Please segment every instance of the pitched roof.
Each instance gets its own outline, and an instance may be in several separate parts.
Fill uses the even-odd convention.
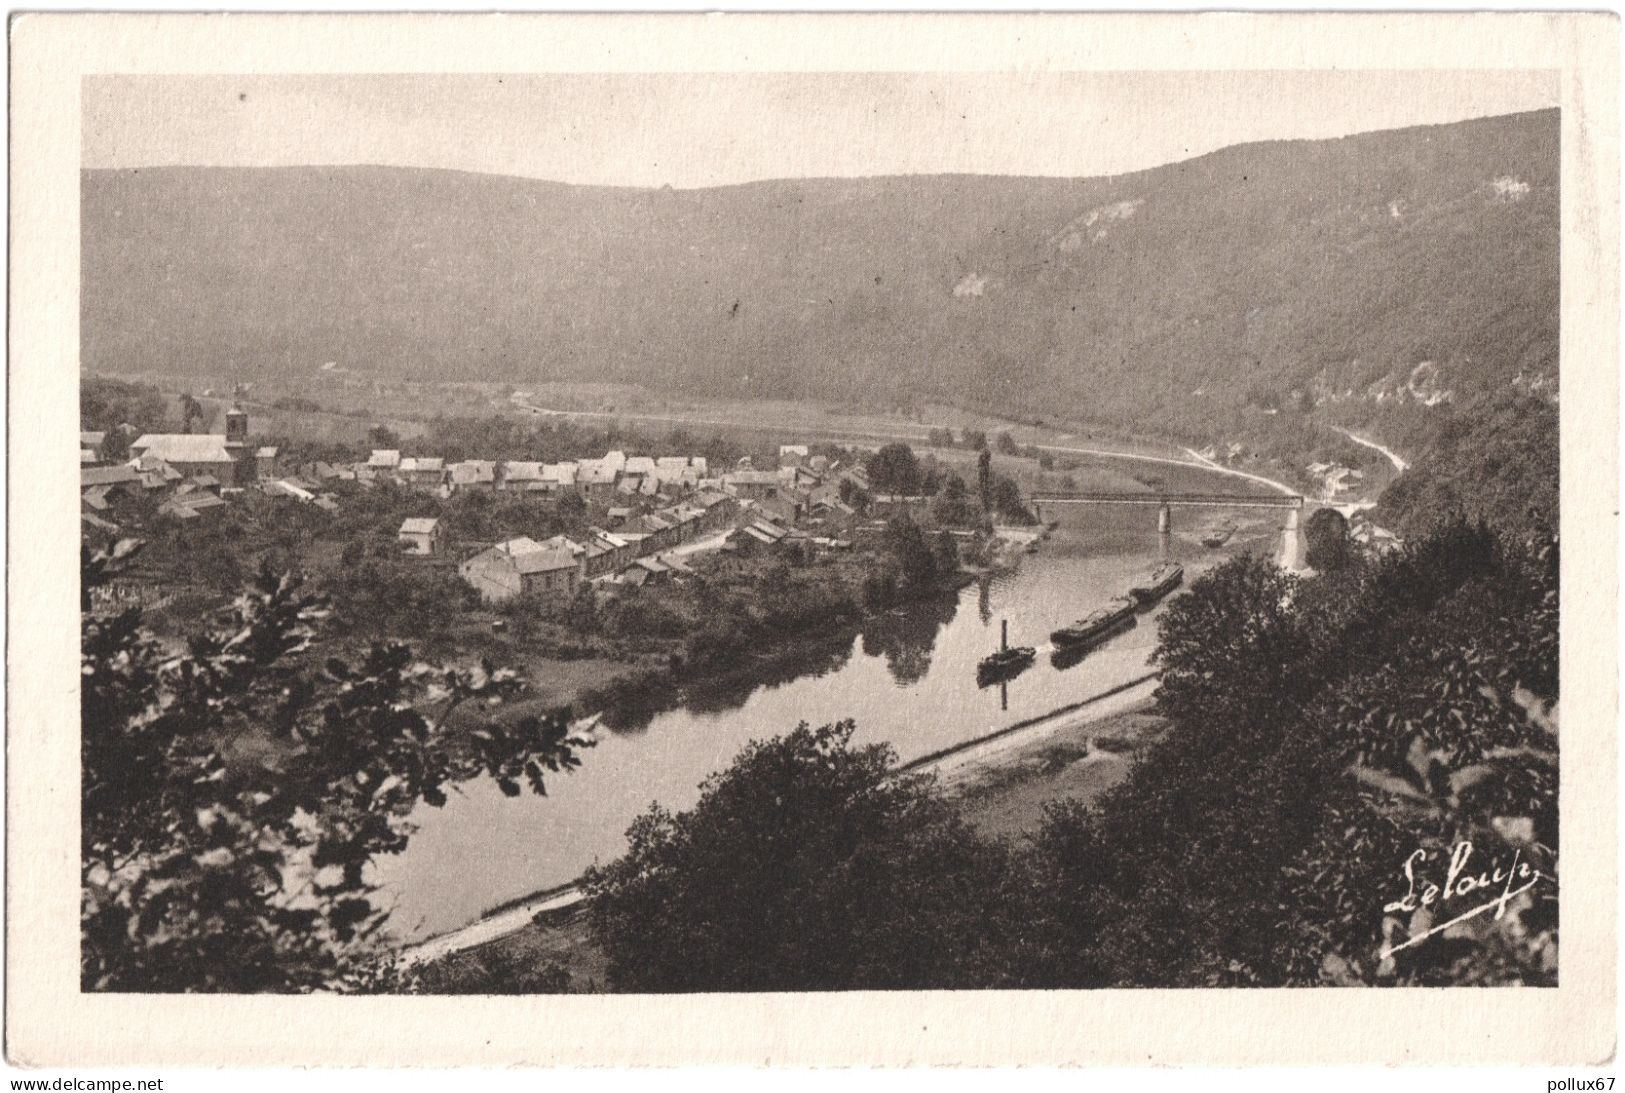
[[[495,482],[495,461],[470,460],[451,464],[449,468],[452,484],[468,485]]]
[[[81,472],[81,487],[121,484],[134,484],[141,479],[134,467],[124,465],[107,467],[82,467]]]
[[[505,481],[540,481],[543,477],[543,464],[539,462],[509,461],[503,464]]]
[[[264,483],[261,488],[263,492],[275,496],[287,496],[307,503],[315,499],[315,494],[309,490],[288,479],[282,479]]]
[[[95,448],[104,443],[107,435],[105,431],[81,431],[80,436],[80,441],[81,447]]]
[[[375,468],[394,468],[400,466],[401,458],[399,450],[387,449],[372,450],[366,465]]]
[[[279,448],[275,446],[263,446],[258,448],[255,453],[257,459],[276,458],[279,453]]]
[[[235,461],[227,450],[225,436],[217,434],[144,434],[130,445],[131,452],[138,455],[150,455],[168,462],[195,463],[231,463]]]
[[[579,566],[576,559],[568,550],[546,549],[524,552],[513,557],[515,568],[522,575],[566,569],[575,569]]]
[[[438,518],[420,517],[414,517],[404,519],[398,534],[432,534],[438,526]]]
[[[444,461],[442,457],[406,457],[401,459],[398,469],[404,473],[429,472],[438,473],[444,471]]]
[[[655,471],[657,465],[655,460],[650,457],[642,456],[628,458],[622,468],[623,473],[640,475],[651,474]]]
[[[175,499],[177,504],[182,504],[195,511],[214,508],[228,504],[225,500],[213,494],[199,491]]]

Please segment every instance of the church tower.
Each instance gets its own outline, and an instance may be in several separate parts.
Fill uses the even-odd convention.
[[[246,411],[234,404],[226,413],[226,451],[233,461],[234,486],[246,486],[256,478],[255,450],[249,439],[248,431],[249,419]]]

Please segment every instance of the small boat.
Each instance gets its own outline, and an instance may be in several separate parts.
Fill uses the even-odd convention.
[[[1142,608],[1154,604],[1183,582],[1183,567],[1176,563],[1165,563],[1158,566],[1143,579],[1130,588],[1130,594]]]
[[[1050,636],[1053,644],[1059,649],[1076,649],[1093,647],[1118,632],[1136,625],[1135,614],[1138,606],[1132,598],[1119,597],[1074,623],[1053,631]]]
[[[978,677],[985,682],[991,682],[1012,677],[1031,665],[1036,658],[1036,648],[1027,646],[1019,646],[998,651],[982,659],[978,665]]]
[[[1201,541],[1204,546],[1211,548],[1216,548],[1224,545],[1235,531],[1235,527],[1232,523],[1209,528],[1201,537]]]
[[[1001,620],[1001,649],[983,658],[978,664],[977,670],[979,686],[986,686],[991,683],[1012,678],[1030,666],[1036,660],[1036,649],[1029,646],[1010,647],[1008,643],[1008,625],[1006,620]]]

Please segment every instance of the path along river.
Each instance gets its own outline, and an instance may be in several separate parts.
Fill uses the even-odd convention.
[[[580,770],[549,779],[547,797],[505,797],[489,781],[466,784],[443,808],[420,807],[412,817],[418,829],[404,853],[382,860],[377,873],[394,902],[393,931],[405,941],[463,926],[505,901],[572,880],[591,863],[610,861],[624,849],[626,828],[652,801],[677,810],[693,804],[704,777],[727,766],[746,742],[783,733],[803,720],[817,724],[853,717],[857,743],[888,741],[904,761],[973,739],[1093,695],[1145,673],[1155,643],[1157,610],[1074,665],[1059,668],[1049,657],[1048,632],[1124,593],[1134,578],[1163,558],[1185,563],[1188,581],[1231,553],[1275,551],[1283,514],[1266,510],[1178,509],[1172,535],[1157,534],[1155,508],[1090,507],[1067,510],[1057,533],[1013,570],[984,578],[960,592],[909,606],[864,624],[860,631],[813,639],[744,679],[688,689],[679,708],[653,713],[630,729],[602,733],[598,746],[585,752]],[[975,665],[997,646],[1000,620],[1009,619],[1012,644],[1039,646],[1038,663],[1007,685],[978,688]],[[1201,546],[1200,531],[1223,518],[1240,528],[1220,551]]]

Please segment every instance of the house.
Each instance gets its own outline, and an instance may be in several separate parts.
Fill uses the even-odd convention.
[[[639,586],[668,578],[671,572],[671,567],[652,556],[639,559],[630,565],[624,572],[621,579],[627,583]]]
[[[628,458],[620,469],[622,475],[637,476],[643,476],[654,475],[657,469],[656,461],[652,457],[639,456]]]
[[[802,465],[809,457],[809,448],[804,445],[781,445],[778,454],[780,467],[793,467]]]
[[[498,544],[463,562],[459,567],[459,573],[487,602],[500,603],[525,594],[556,600],[573,596],[581,580],[581,564],[568,550],[546,548],[526,537]]]
[[[397,472],[402,481],[419,489],[432,490],[442,485],[446,477],[444,460],[440,457],[406,457],[401,459]]]
[[[172,487],[184,480],[185,475],[162,459],[154,455],[142,455],[131,462],[138,475],[144,488],[149,491],[155,491]]]
[[[701,519],[702,530],[709,532],[719,530],[731,524],[739,509],[739,505],[736,499],[719,491],[703,490],[698,492],[690,498],[690,503],[702,510],[704,514]]]
[[[484,460],[467,460],[449,465],[448,472],[449,483],[453,491],[478,489],[490,491],[496,489],[496,462]]]
[[[298,472],[300,477],[318,484],[336,480],[355,480],[355,469],[322,461],[315,461],[300,466]]]
[[[316,492],[295,479],[278,479],[260,484],[260,490],[269,496],[290,498],[306,504],[316,501]]]
[[[603,548],[609,557],[601,563],[606,570],[612,572],[623,568],[637,557],[637,544],[624,537],[596,527],[589,527],[588,530],[595,544]]]
[[[539,462],[517,461],[503,462],[500,488],[506,491],[524,492],[533,484],[540,484],[543,480],[543,464]]]
[[[159,514],[186,521],[196,519],[207,513],[222,509],[227,506],[227,502],[212,494],[202,491],[193,491],[185,494],[179,494],[166,500],[158,508]]]
[[[80,431],[80,448],[82,452],[86,450],[93,452],[98,460],[101,458],[107,435],[106,431]]]
[[[577,487],[583,496],[590,500],[602,500],[613,494],[618,478],[618,468],[614,465],[601,461],[583,461],[579,466],[576,478]]]
[[[751,502],[753,510],[769,518],[788,524],[796,522],[805,513],[805,506],[791,495],[776,495]]]
[[[261,446],[256,449],[254,454],[257,476],[261,478],[272,477],[278,472],[279,447],[273,446]]]
[[[543,463],[542,468],[542,486],[545,491],[551,493],[573,492],[577,490],[578,463],[571,461],[556,463]]]
[[[724,476],[724,488],[735,496],[744,499],[755,500],[778,496],[782,488],[780,477],[776,471],[763,471],[743,470]]]
[[[87,489],[101,487],[109,487],[108,492],[113,495],[133,495],[143,487],[141,476],[134,467],[124,464],[105,467],[81,467],[81,489]]]
[[[224,480],[236,481],[236,458],[228,449],[226,436],[217,434],[143,434],[130,444],[130,454],[137,459],[151,458],[174,468],[182,478],[195,474],[214,472]]]
[[[400,467],[401,457],[399,450],[387,449],[372,450],[365,466],[376,472],[394,472]]]
[[[440,555],[442,546],[441,522],[437,518],[417,517],[405,519],[399,529],[397,539],[404,555],[431,557]]]

